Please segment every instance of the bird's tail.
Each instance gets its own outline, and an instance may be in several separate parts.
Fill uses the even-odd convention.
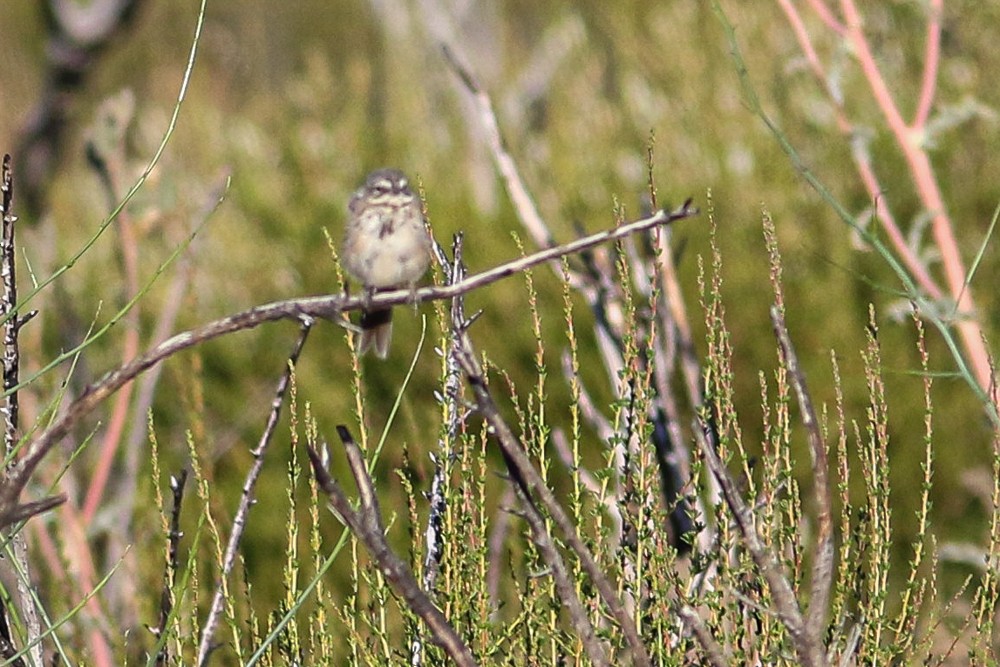
[[[373,348],[377,357],[384,360],[388,354],[392,331],[392,308],[381,309],[362,312],[360,320],[361,331],[359,344],[360,354],[365,354],[368,350]]]

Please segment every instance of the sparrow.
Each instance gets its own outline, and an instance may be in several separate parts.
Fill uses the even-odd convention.
[[[420,200],[410,187],[408,178],[398,169],[386,168],[370,173],[361,187],[354,192],[348,206],[348,215],[341,256],[343,266],[351,277],[362,285],[369,297],[376,292],[407,288],[412,290],[430,265],[432,241],[423,216]],[[378,358],[385,359],[388,353],[392,329],[391,308],[365,309],[361,313],[359,350],[362,355],[372,348]]]

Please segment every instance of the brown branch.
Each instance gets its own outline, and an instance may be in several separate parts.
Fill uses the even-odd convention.
[[[20,359],[19,336],[21,327],[32,315],[22,317],[17,310],[17,294],[15,224],[17,219],[13,212],[13,198],[14,184],[10,156],[4,154],[0,179],[0,216],[2,223],[0,234],[0,280],[3,294],[0,298],[0,319],[3,331],[2,371],[4,395],[0,410],[3,414],[3,443],[0,447],[0,461],[4,461],[15,451],[20,435],[18,394]],[[41,629],[31,589],[31,572],[24,535],[15,528],[11,540],[10,560],[7,564],[15,574],[20,611],[26,630],[25,644],[32,663],[39,664],[43,659],[40,641]],[[0,621],[6,622],[6,610],[0,608]],[[5,650],[0,650],[0,656],[10,658]],[[19,657],[13,664],[24,663]]]
[[[449,329],[445,347],[445,370],[443,386],[438,398],[444,417],[444,431],[438,439],[436,452],[429,455],[433,466],[430,489],[427,495],[429,509],[424,536],[425,552],[423,561],[422,580],[423,589],[433,598],[444,552],[444,536],[443,528],[447,509],[446,490],[447,472],[450,463],[456,456],[454,443],[460,432],[467,410],[461,400],[461,372],[454,354],[456,334]],[[453,284],[462,280],[467,273],[463,260],[463,235],[455,234],[452,246],[452,259],[449,260],[442,247],[435,242],[434,252],[444,275],[444,284]],[[424,663],[424,637],[418,630],[410,643],[410,667],[418,667]],[[464,311],[464,297],[460,295],[451,300],[452,321]]]
[[[755,525],[752,511],[743,498],[732,476],[722,463],[716,449],[717,445],[713,430],[704,416],[699,416],[703,436],[697,439],[708,468],[719,484],[724,500],[732,513],[734,522],[741,535],[743,543],[768,585],[776,613],[788,632],[800,663],[806,667],[820,667],[828,664],[819,637],[811,632],[811,628],[804,619],[793,589],[774,552],[762,539]]]
[[[178,476],[172,476],[170,482],[173,502],[170,515],[170,524],[167,534],[167,555],[163,580],[163,588],[161,592],[159,621],[157,626],[148,628],[157,640],[156,665],[166,665],[171,664],[169,650],[166,644],[166,637],[168,630],[168,626],[174,607],[173,587],[179,567],[178,551],[180,539],[184,536],[180,528],[181,510],[188,474],[188,470],[184,468]]]
[[[523,225],[532,237],[537,246],[545,248],[555,246],[556,242],[537,209],[532,198],[519,173],[513,158],[506,149],[499,127],[490,97],[480,85],[468,67],[461,63],[451,46],[443,43],[442,50],[446,60],[472,95],[484,129],[498,170],[502,176],[515,209]]]
[[[223,605],[230,592],[226,582],[237,559],[239,545],[244,533],[250,508],[256,503],[254,493],[255,487],[263,468],[265,451],[272,440],[278,424],[286,392],[291,382],[292,375],[313,323],[309,318],[302,322],[300,334],[287,361],[287,365],[276,389],[266,424],[256,447],[251,452],[254,462],[247,474],[243,485],[241,497],[233,522],[232,530],[223,559],[218,586],[214,594],[209,614],[203,626],[196,664],[203,665],[207,663],[213,646],[212,640],[222,611]]]
[[[521,473],[524,464],[515,463],[508,455],[509,447],[519,448],[520,444],[502,445],[501,449],[511,475],[516,483],[512,485],[521,504],[521,515],[529,525],[533,540],[549,570],[559,599],[562,603],[591,664],[598,666],[610,665],[606,651],[599,640],[569,573],[564,560],[548,529],[546,520],[535,503],[525,478]],[[485,381],[474,382],[471,375],[479,370],[475,363],[475,356],[467,332],[473,320],[466,317],[464,309],[464,296],[459,296],[452,300],[451,319],[449,335],[451,344],[449,361],[454,363],[456,372],[464,372],[476,392],[477,406],[494,428],[500,438],[510,443],[510,437],[499,433],[497,422],[502,420],[492,403],[484,403],[481,392],[474,388],[485,386]],[[460,253],[456,258],[456,264],[461,272]],[[509,427],[503,422],[504,432],[509,434]],[[474,368],[470,371],[470,360]]]
[[[558,502],[532,463],[524,448],[501,415],[488,387],[467,332],[467,324],[455,323],[462,330],[461,343],[457,348],[458,359],[474,394],[478,410],[490,425],[510,472],[523,496],[526,514],[537,510],[531,504],[537,501],[542,505],[562,534],[566,544],[576,555],[583,569],[591,579],[602,599],[623,632],[633,657],[633,664],[644,667],[652,664],[632,618],[626,611],[610,582],[598,565],[592,554],[577,533],[575,524]]]
[[[317,483],[326,495],[336,513],[369,552],[372,558],[395,591],[406,601],[408,607],[428,625],[438,642],[456,664],[465,667],[470,667],[477,664],[472,652],[440,611],[423,591],[407,566],[391,549],[386,541],[378,502],[363,454],[346,427],[338,425],[337,430],[345,448],[349,464],[357,486],[361,503],[360,511],[355,509],[335,480],[328,473],[320,456],[310,444],[307,449]]]
[[[806,429],[812,460],[814,483],[814,497],[817,507],[818,533],[813,562],[810,601],[807,619],[810,635],[821,638],[832,584],[834,552],[832,518],[827,448],[820,432],[819,422],[793,345],[788,332],[782,308],[775,306],[771,308],[772,323],[785,363],[799,402],[802,422]]]
[[[108,373],[68,406],[64,414],[27,446],[23,457],[9,473],[0,491],[0,527],[10,525],[11,518],[17,510],[17,500],[31,475],[46,455],[84,417],[115,392],[138,375],[179,352],[221,336],[254,328],[264,323],[282,320],[300,320],[304,317],[337,320],[341,314],[367,307],[387,306],[444,299],[467,293],[545,262],[582,251],[600,244],[696,215],[697,211],[689,200],[673,212],[659,211],[651,216],[562,245],[519,258],[467,278],[453,285],[425,287],[414,292],[404,289],[367,296],[329,295],[285,300],[257,306],[176,335],[154,347],[134,360]]]
[[[728,658],[724,649],[715,639],[697,612],[692,608],[686,605],[682,605],[677,610],[678,615],[691,626],[692,630],[702,647],[705,658],[712,667],[725,667],[734,663]]]

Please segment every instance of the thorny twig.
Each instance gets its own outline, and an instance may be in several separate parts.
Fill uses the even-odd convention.
[[[0,320],[3,330],[3,385],[6,393],[1,410],[3,417],[3,441],[0,447],[0,466],[15,449],[19,436],[19,408],[17,391],[10,391],[19,384],[19,330],[31,315],[22,318],[17,311],[16,257],[14,231],[16,217],[13,213],[13,180],[10,156],[4,155],[0,177],[0,216],[3,220],[0,235],[0,277],[2,292],[0,299]],[[24,537],[18,530],[11,538],[11,552],[14,562],[10,564],[15,573],[21,613],[25,621],[28,634],[26,638],[34,663],[39,664],[42,658],[39,642],[40,628],[28,582],[31,578]],[[0,601],[0,658],[10,659],[17,655],[7,620],[7,610]],[[19,657],[12,660],[14,667],[23,666],[24,661]]]
[[[461,374],[454,354],[455,334],[451,327],[446,334],[448,340],[440,353],[445,358],[445,374],[443,390],[437,397],[443,408],[445,431],[438,441],[437,452],[430,455],[434,470],[428,495],[429,511],[425,533],[425,552],[422,576],[423,589],[433,598],[443,552],[443,536],[442,532],[444,517],[447,508],[445,484],[445,477],[454,456],[453,447],[467,410],[460,400]],[[452,259],[448,260],[447,256],[438,243],[434,244],[435,255],[444,273],[444,281],[448,286],[464,279],[466,271],[462,258],[462,234],[456,234],[452,248]],[[412,640],[410,650],[410,665],[416,667],[423,664],[423,652],[424,638],[418,632]],[[456,309],[460,309],[464,300],[460,295],[452,299],[452,318],[456,318]]]

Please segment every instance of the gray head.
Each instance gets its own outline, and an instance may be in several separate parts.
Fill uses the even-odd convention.
[[[363,186],[355,192],[349,207],[354,210],[356,205],[360,204],[362,199],[367,204],[393,203],[406,204],[413,200],[415,196],[409,185],[409,180],[402,171],[394,168],[385,168],[371,172],[367,177]]]

